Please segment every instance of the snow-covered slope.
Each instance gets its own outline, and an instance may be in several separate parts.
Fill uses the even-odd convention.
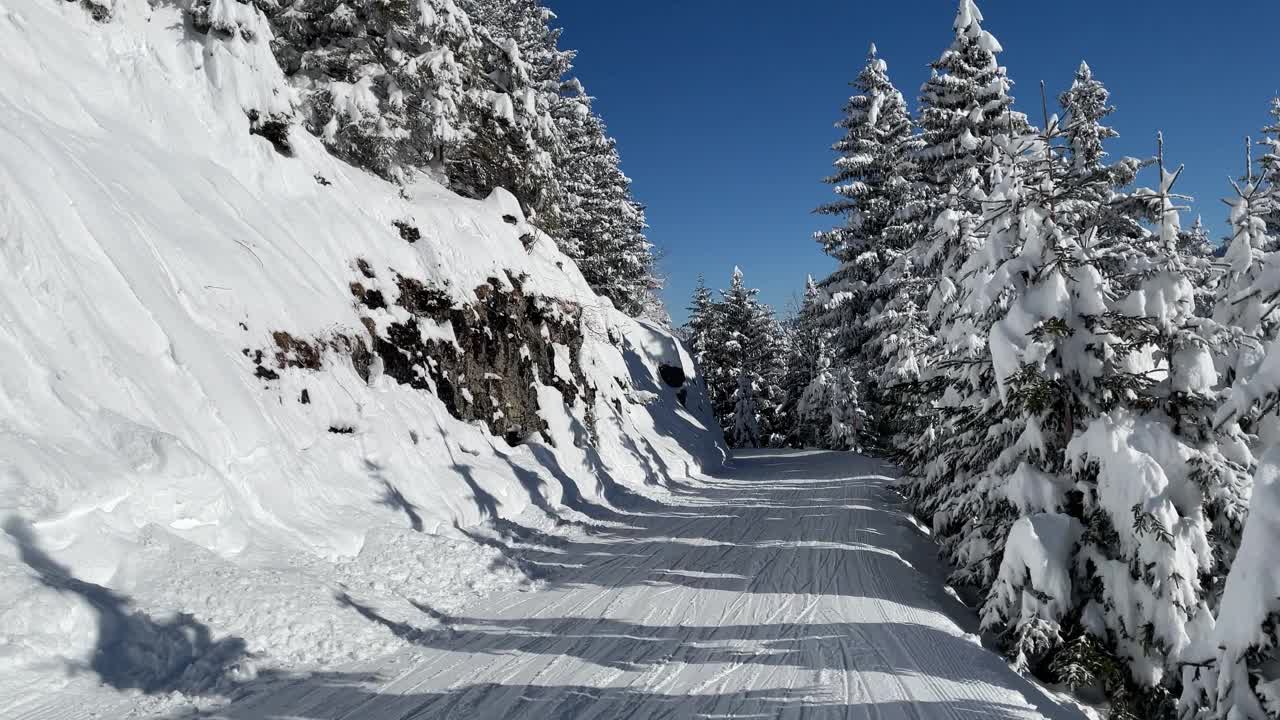
[[[348,597],[393,619],[420,600],[449,610],[480,594],[529,582],[483,525],[495,517],[545,524],[586,504],[619,502],[621,486],[656,486],[721,461],[690,360],[670,334],[626,317],[592,294],[571,262],[525,222],[516,203],[500,190],[484,202],[461,199],[427,180],[400,189],[332,159],[314,137],[292,128],[289,158],[250,131],[246,110],[288,104],[290,94],[262,37],[218,40],[194,32],[177,4],[116,0],[110,22],[98,23],[79,4],[44,0],[0,0],[0,522],[0,716],[68,684],[190,693],[213,691],[261,669],[323,664],[378,653],[399,642],[394,633],[351,612]],[[679,391],[660,379],[659,365],[679,365],[690,380]],[[545,427],[529,424],[531,406]]]

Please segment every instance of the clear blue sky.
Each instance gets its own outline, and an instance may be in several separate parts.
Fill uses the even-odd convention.
[[[684,307],[700,272],[714,288],[726,287],[732,266],[738,263],[766,301],[783,311],[810,272],[820,278],[833,267],[810,237],[830,221],[810,212],[831,193],[821,181],[834,157],[828,147],[839,136],[833,126],[872,40],[889,64],[890,76],[913,104],[931,63],[949,43],[956,3],[951,0],[792,0],[544,0],[558,14],[565,46],[579,50],[577,70],[619,143],[624,169],[634,179],[636,196],[647,205],[651,240],[660,248],[669,282],[665,297],[677,323],[685,319]],[[1197,197],[1197,210],[1216,233],[1225,228],[1226,177],[1242,173],[1244,135],[1256,134],[1265,121],[1269,99],[1280,93],[1280,0],[1075,0],[1069,3],[1031,3],[1024,0],[979,0],[987,28],[1000,40],[1020,109],[1039,119],[1039,82],[1044,79],[1052,97],[1067,86],[1082,58],[1109,87],[1117,110],[1111,123],[1122,134],[1110,147],[1115,155],[1152,155],[1156,129],[1164,129],[1168,159],[1188,166],[1178,189]]]

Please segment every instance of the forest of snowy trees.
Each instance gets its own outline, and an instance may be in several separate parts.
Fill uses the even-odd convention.
[[[191,11],[192,27],[234,43],[258,44],[265,38],[295,94],[262,99],[250,114],[252,131],[270,138],[280,152],[288,154],[288,128],[298,123],[319,137],[339,157],[393,181],[405,181],[425,172],[465,197],[483,197],[499,186],[515,194],[530,221],[556,240],[563,252],[575,260],[592,288],[629,314],[663,316],[652,246],[646,239],[645,210],[633,197],[614,142],[581,83],[572,75],[574,51],[561,48],[554,14],[537,0],[303,0],[246,4],[237,0],[194,0]]]
[[[1037,87],[1034,118],[1013,110],[1012,82],[997,59],[1001,49],[973,0],[961,0],[952,43],[933,64],[913,115],[873,45],[839,124],[832,202],[818,210],[843,221],[816,237],[839,268],[807,289],[797,315],[780,324],[736,273],[719,300],[700,285],[685,330],[704,372],[726,436],[736,446],[797,445],[877,451],[903,465],[902,489],[932,529],[953,569],[953,580],[980,604],[983,624],[1022,670],[1109,702],[1115,718],[1280,718],[1280,575],[1265,557],[1269,546],[1280,541],[1280,322],[1280,98],[1232,184],[1224,188],[1231,233],[1218,248],[1199,221],[1185,223],[1175,147],[1167,146],[1153,127],[1147,158],[1113,158],[1108,154],[1110,93],[1084,62],[1057,95]]]

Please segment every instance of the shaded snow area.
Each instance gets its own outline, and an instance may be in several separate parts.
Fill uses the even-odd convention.
[[[714,476],[673,484],[668,495],[597,515],[593,532],[572,537],[528,536],[524,559],[552,577],[539,592],[498,594],[455,612],[424,606],[411,621],[398,622],[374,608],[352,605],[351,615],[405,637],[408,646],[373,663],[354,663],[336,671],[276,681],[210,714],[224,720],[387,720],[545,718],[864,718],[882,720],[1070,720],[1087,716],[1019,675],[977,640],[977,617],[946,590],[932,542],[904,510],[883,463],[854,455],[828,452],[751,451]]]
[[[246,107],[269,108],[289,91],[265,43],[213,40],[189,30],[181,6],[116,0],[111,21],[99,24],[76,2],[0,0],[0,718],[168,714],[193,704],[214,705],[257,685],[398,653],[421,653],[420,634],[472,611],[478,599],[531,597],[552,570],[542,542],[573,544],[600,513],[611,513],[722,462],[692,362],[669,333],[626,317],[591,292],[572,263],[526,222],[516,202],[502,190],[483,201],[461,199],[428,180],[398,188],[336,161],[304,129],[291,129],[288,157],[249,129]],[[662,380],[662,365],[679,365],[683,387]]]

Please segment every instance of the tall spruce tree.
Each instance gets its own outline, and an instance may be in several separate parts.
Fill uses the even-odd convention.
[[[1142,262],[1134,263],[1102,320],[1107,332],[1119,339],[1112,346],[1127,351],[1115,355],[1100,377],[1106,413],[1091,421],[1067,449],[1076,475],[1085,527],[1076,562],[1077,584],[1091,590],[1081,609],[1080,642],[1104,648],[1100,655],[1118,659],[1127,670],[1122,682],[1111,682],[1112,703],[1124,717],[1152,717],[1168,713],[1180,666],[1194,651],[1193,639],[1212,625],[1223,574],[1229,569],[1238,541],[1248,456],[1235,434],[1221,435],[1215,427],[1218,378],[1210,351],[1215,327],[1195,315],[1194,297],[1178,247],[1180,224],[1174,189],[1179,172],[1165,169],[1162,141],[1157,159],[1158,186],[1136,194],[1150,209],[1155,225],[1141,245]]]
[[[633,197],[630,180],[622,171],[618,150],[580,81],[570,76],[574,53],[559,47],[560,30],[552,26],[555,15],[538,0],[505,0],[501,2],[463,1],[463,7],[510,52],[512,42],[527,74],[519,79],[525,101],[545,110],[528,135],[517,138],[487,137],[482,133],[470,145],[483,151],[454,184],[463,187],[471,184],[482,189],[501,184],[521,198],[536,225],[555,238],[561,250],[575,260],[591,287],[630,315],[640,316],[651,303],[659,287],[652,245],[647,241],[644,209]]]
[[[830,388],[832,373],[863,389],[863,401],[857,404],[856,413],[861,418],[876,404],[884,374],[886,343],[895,344],[906,336],[897,332],[908,326],[926,285],[913,282],[911,259],[906,255],[916,237],[915,219],[903,210],[917,188],[913,155],[919,145],[904,98],[887,76],[887,65],[872,46],[864,67],[852,85],[858,92],[846,103],[844,116],[837,124],[846,134],[832,147],[838,154],[834,174],[827,178],[839,199],[817,209],[820,213],[842,216],[843,225],[815,235],[824,248],[840,265],[823,283],[822,311],[813,313],[812,322],[824,326],[829,337],[824,341],[831,352],[824,382]],[[833,412],[840,417],[852,411],[843,392],[817,392],[808,393],[808,417],[825,426]],[[840,446],[862,445],[874,439],[871,422],[857,423],[858,441],[839,440]],[[898,304],[893,316],[877,323],[880,311],[889,303]],[[817,405],[824,396],[838,406],[818,409]],[[885,414],[873,409],[869,412],[878,418]],[[804,433],[813,438],[817,427]]]
[[[909,472],[908,489],[923,513],[932,517],[945,497],[944,489],[957,479],[983,472],[992,446],[984,441],[996,420],[991,414],[996,390],[985,336],[995,311],[986,296],[985,281],[1000,260],[999,252],[974,253],[982,248],[992,222],[1008,223],[1007,216],[984,217],[984,205],[995,186],[1013,177],[991,160],[997,153],[997,138],[1006,145],[1027,131],[1026,117],[1011,111],[1010,81],[996,59],[1001,45],[981,26],[982,16],[973,0],[961,0],[953,27],[955,34],[951,45],[933,65],[934,73],[922,88],[920,124],[924,146],[917,154],[929,223],[912,252],[933,286],[927,308],[930,328],[939,337],[911,397],[916,404],[896,455]]]
[[[921,89],[919,123],[922,134],[922,146],[917,155],[924,181],[932,187],[931,198],[935,204],[929,216],[936,219],[939,206],[972,213],[980,212],[980,200],[964,191],[971,187],[981,187],[986,181],[979,169],[990,156],[989,139],[998,135],[1015,135],[1028,128],[1025,116],[1011,110],[1013,99],[1009,92],[1013,84],[997,60],[1002,48],[994,36],[982,28],[983,15],[973,0],[961,0],[953,26],[954,36],[951,46],[932,64],[933,74]],[[947,253],[933,252],[936,261],[943,262]],[[952,250],[947,243],[941,250]]]
[[[800,306],[794,317],[789,320],[790,351],[782,384],[785,398],[781,413],[786,420],[788,444],[798,447],[817,446],[819,442],[817,429],[811,421],[800,412],[800,402],[807,388],[817,375],[820,362],[830,362],[830,332],[823,323],[824,309],[821,292],[811,276],[807,276],[805,289]]]
[[[823,284],[834,289],[858,289],[872,284],[913,240],[902,226],[903,218],[899,215],[901,201],[909,191],[912,161],[908,154],[914,147],[912,134],[914,125],[903,97],[887,76],[887,63],[878,56],[872,44],[866,64],[852,85],[858,92],[847,101],[843,118],[836,124],[846,133],[832,148],[840,155],[834,163],[836,172],[826,179],[840,198],[819,208],[820,213],[841,216],[844,225],[815,235],[825,251],[842,266]]]
[[[1249,168],[1244,179],[1233,184],[1235,197],[1229,201],[1231,233],[1224,258],[1227,267],[1220,295],[1214,311],[1214,319],[1225,327],[1235,330],[1228,352],[1220,353],[1219,368],[1228,382],[1252,375],[1261,361],[1266,347],[1280,329],[1280,312],[1269,303],[1257,300],[1263,276],[1271,272],[1267,262],[1275,262],[1275,240],[1268,231],[1267,218],[1273,212],[1271,190],[1265,182],[1254,178]]]
[[[1261,182],[1272,189],[1280,188],[1280,97],[1271,100],[1270,110],[1271,122],[1263,129],[1265,150],[1260,162],[1262,173]],[[1276,200],[1266,218],[1268,232],[1280,243],[1280,200]]]
[[[757,301],[758,290],[747,286],[742,271],[735,266],[729,288],[721,291],[721,301],[715,304],[703,370],[706,376],[713,408],[727,439],[734,445],[759,446],[769,444],[780,445],[785,441],[786,427],[780,412],[784,404],[783,379],[787,354],[785,336],[770,307]]]
[[[556,117],[563,141],[559,153],[563,195],[557,232],[563,239],[562,249],[578,263],[586,280],[598,293],[610,298],[616,306],[632,315],[639,313],[647,296],[660,286],[655,276],[653,248],[645,237],[646,223],[643,207],[633,199],[630,180],[622,171],[615,141],[607,135],[603,121],[593,112],[591,101],[577,82],[568,85],[571,110]]]
[[[1227,253],[1229,272],[1214,318],[1241,324],[1233,329],[1237,342],[1220,344],[1229,350],[1218,359],[1231,381],[1228,398],[1217,411],[1216,427],[1246,429],[1252,445],[1264,450],[1254,474],[1247,515],[1235,505],[1224,503],[1224,509],[1236,509],[1238,518],[1219,511],[1219,525],[1232,523],[1213,537],[1215,555],[1234,552],[1216,609],[1218,622],[1211,632],[1201,633],[1197,657],[1190,657],[1182,672],[1183,690],[1178,709],[1185,720],[1217,720],[1221,718],[1272,720],[1280,717],[1280,693],[1274,691],[1280,681],[1274,671],[1279,640],[1280,614],[1272,554],[1280,533],[1280,416],[1274,411],[1280,400],[1280,341],[1275,338],[1272,307],[1280,292],[1280,253],[1274,250],[1277,240],[1270,236],[1264,218],[1270,202],[1278,201],[1275,188],[1256,185],[1247,178],[1243,186],[1237,183],[1231,207],[1232,235]],[[1229,541],[1239,537],[1238,547]]]
[[[700,273],[687,310],[688,318],[684,328],[686,341],[695,361],[699,366],[704,378],[709,377],[710,370],[709,365],[714,339],[717,310],[712,292],[706,285],[704,276]]]

